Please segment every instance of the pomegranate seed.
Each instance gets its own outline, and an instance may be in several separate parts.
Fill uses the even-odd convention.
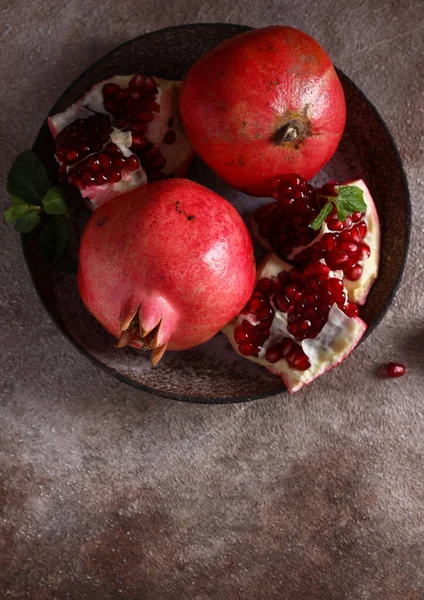
[[[98,155],[98,160],[102,168],[106,171],[111,167],[112,163],[110,156],[105,152],[103,152]]]
[[[368,245],[363,243],[359,245],[358,251],[358,255],[360,258],[359,260],[364,259],[369,257],[371,253],[371,250],[369,246],[366,246]]]
[[[297,369],[295,370],[305,371],[310,368],[311,365],[309,360],[307,356],[304,354],[300,355],[299,353],[299,355],[295,355],[291,361],[290,367]]]
[[[294,348],[296,345],[294,341],[289,338],[286,337],[281,344],[281,350],[280,348],[281,356],[282,357],[286,357],[291,353],[293,352]]]
[[[313,265],[313,274],[315,274],[318,279],[327,279],[330,272],[330,268],[326,265],[322,263],[318,262]]]
[[[338,248],[342,251],[343,251],[349,254],[352,254],[356,252],[358,248],[357,244],[356,244],[352,242],[347,242],[343,241],[338,244]]]
[[[139,161],[135,155],[132,155],[126,158],[126,166],[130,171],[134,171],[138,169],[140,166],[140,165]]]
[[[82,178],[85,183],[89,185],[95,183],[96,177],[96,176],[89,171],[85,171],[82,175]]]
[[[361,238],[362,239],[364,239],[367,233],[368,229],[366,223],[363,221],[356,226],[356,227]]]
[[[102,89],[102,93],[104,98],[114,98],[119,94],[121,90],[120,86],[114,83],[108,83],[104,85]]]
[[[344,271],[344,274],[346,278],[352,281],[356,281],[359,280],[362,275],[363,271],[363,267],[361,265],[357,265],[355,266],[350,268]]]
[[[126,159],[122,156],[117,156],[113,158],[113,164],[117,169],[121,169],[126,166]]]
[[[321,241],[321,246],[325,249],[329,251],[331,251],[334,247],[334,239],[333,235],[329,233],[326,233],[322,236]]]
[[[259,311],[263,304],[264,300],[263,296],[261,295],[256,295],[258,296],[253,296],[248,306],[249,306],[249,311],[251,314],[255,314]]]
[[[349,303],[344,307],[344,310],[345,314],[349,317],[357,317],[359,314],[358,308],[356,305]]]
[[[138,74],[133,76],[128,85],[130,89],[138,88],[144,86],[145,82],[145,78],[142,74]]]
[[[267,295],[271,295],[270,294],[272,287],[271,280],[268,278],[263,278],[258,281],[258,282],[256,286],[256,289],[263,294]]]
[[[274,312],[271,307],[267,304],[263,306],[256,312],[256,316],[259,321],[263,321],[272,319]]]
[[[326,221],[328,229],[335,231],[342,231],[344,227],[344,226],[343,222],[339,221],[337,217],[335,218],[328,217],[327,221]]]
[[[151,90],[156,89],[156,84],[153,78],[151,77],[146,77],[144,83],[147,89],[151,91]]]
[[[142,135],[146,133],[148,128],[147,124],[143,122],[136,122],[132,124],[131,129],[134,132],[138,134],[142,134]]]
[[[388,364],[383,367],[380,371],[380,375],[386,377],[395,378],[400,377],[404,375],[406,371],[406,367],[402,364],[393,362],[389,362]]]
[[[132,142],[131,149],[139,151],[144,149],[150,146],[150,142],[143,137],[142,135],[136,134],[132,134]]]
[[[109,180],[107,175],[100,173],[96,175],[95,180],[95,185],[103,185],[109,181],[107,180]]]
[[[359,231],[357,227],[353,227],[350,231],[349,229],[351,241],[355,243],[358,243],[362,241],[362,238]]]
[[[68,164],[73,164],[79,160],[79,153],[75,150],[69,150],[66,154],[64,158],[64,162],[65,162]]]
[[[335,268],[337,268],[348,260],[349,258],[348,254],[346,252],[334,251],[333,252],[330,256],[331,260],[331,263],[335,265]]]
[[[168,144],[170,145],[174,143],[176,139],[176,135],[174,131],[170,130],[168,130],[165,134],[163,139],[163,143]]]
[[[239,351],[242,355],[246,356],[253,355],[254,351],[254,348],[251,342],[245,342],[239,345]]]
[[[287,312],[289,308],[290,304],[289,302],[282,293],[277,293],[273,300],[275,307],[279,310],[283,312]]]
[[[239,326],[235,328],[234,333],[234,338],[238,345],[248,340],[248,336],[247,332],[243,330],[244,329],[240,326]]]
[[[278,362],[281,358],[282,345],[280,342],[279,344],[275,344],[267,349],[265,354],[265,358],[268,362],[273,364],[274,363]]]
[[[108,178],[109,182],[114,183],[118,182],[122,179],[122,175],[120,171],[118,170],[110,170],[108,174]]]
[[[364,214],[365,213],[359,212],[353,212],[351,216],[353,222],[356,223],[360,221],[363,218]]]

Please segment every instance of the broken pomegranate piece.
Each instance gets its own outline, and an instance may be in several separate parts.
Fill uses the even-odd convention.
[[[115,196],[150,181],[171,177],[183,177],[189,168],[192,157],[191,147],[182,129],[178,114],[178,105],[181,83],[137,74],[126,76],[118,75],[94,85],[85,95],[66,110],[49,118],[48,123],[55,141],[55,157],[60,166],[60,177],[79,189],[83,197],[87,198],[89,206],[93,210]]]
[[[349,301],[359,305],[364,304],[369,291],[378,274],[380,247],[380,226],[377,211],[369,190],[362,180],[341,183],[327,184],[319,189],[315,189],[298,175],[294,174],[285,177],[279,181],[273,195],[276,201],[258,208],[251,216],[252,233],[265,249],[300,266],[323,259],[332,270],[340,270],[343,274],[343,282],[348,291]],[[354,211],[344,212],[345,220],[340,220],[338,214],[338,203],[341,193],[347,190],[347,194],[357,192],[363,199],[364,212]],[[311,226],[318,218],[326,203],[331,209],[319,225],[315,231]]]
[[[367,326],[358,316],[358,308],[347,300],[347,291],[343,284],[340,272],[334,272],[322,261],[313,261],[302,270],[283,261],[274,254],[269,254],[258,269],[255,291],[241,313],[223,329],[236,351],[250,360],[268,368],[271,372],[282,377],[289,391],[295,392],[344,360],[359,342]]]

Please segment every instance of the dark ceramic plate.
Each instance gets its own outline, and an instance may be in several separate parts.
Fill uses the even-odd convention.
[[[168,398],[204,403],[238,402],[270,396],[286,391],[280,379],[271,375],[265,370],[237,356],[231,349],[222,333],[202,346],[190,351],[166,354],[159,367],[151,368],[147,354],[132,349],[118,350],[113,347],[113,340],[84,308],[78,294],[76,276],[60,274],[45,263],[39,253],[35,236],[27,235],[22,238],[25,255],[35,286],[46,308],[65,335],[81,350],[103,368],[131,385]],[[339,72],[347,100],[347,126],[339,148],[331,162],[319,176],[319,181],[363,178],[367,183],[379,209],[383,235],[380,275],[361,314],[369,326],[367,336],[377,326],[392,300],[402,273],[407,250],[410,218],[410,206],[406,181],[398,153],[390,134],[377,112],[360,91],[344,74]],[[126,74],[141,72],[171,79],[181,79],[194,61],[214,45],[247,29],[239,25],[216,24],[197,24],[166,29],[141,36],[120,46],[86,70],[65,92],[52,109],[51,114],[63,110],[82,95],[92,84],[118,73]],[[233,203],[244,216],[259,202],[229,188],[196,159],[188,176],[215,190]],[[53,158],[53,142],[46,125],[43,125],[33,147],[55,176],[56,170]],[[71,243],[73,252],[77,253],[79,236],[88,214],[76,196],[71,219],[72,228]]]

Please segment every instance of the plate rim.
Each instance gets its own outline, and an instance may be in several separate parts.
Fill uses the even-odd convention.
[[[37,295],[43,307],[56,327],[80,353],[88,358],[91,362],[127,385],[159,397],[188,403],[201,404],[236,404],[274,397],[288,391],[282,383],[282,389],[269,393],[268,392],[249,396],[207,398],[203,396],[191,396],[162,391],[144,384],[137,382],[112,367],[106,365],[75,340],[65,327],[54,316],[39,290],[29,263],[29,249],[26,236],[21,233],[21,243],[26,264],[29,274]],[[393,136],[374,104],[370,101],[362,90],[340,69],[335,66],[337,73],[343,76],[367,104],[383,129],[391,146],[400,169],[400,173],[405,200],[405,241],[403,255],[398,274],[393,286],[385,301],[384,305],[374,322],[369,326],[361,340],[360,345],[372,333],[381,322],[392,304],[403,278],[410,247],[412,206],[406,173],[403,164],[399,151]],[[92,69],[119,50],[135,42],[140,39],[177,30],[191,29],[195,27],[208,28],[236,28],[242,33],[255,28],[238,24],[214,22],[212,23],[195,23],[172,26],[144,33],[123,42],[109,51],[87,67],[65,89],[56,101],[43,121],[32,146],[33,151],[37,140],[45,125],[48,116],[54,114],[63,97]]]

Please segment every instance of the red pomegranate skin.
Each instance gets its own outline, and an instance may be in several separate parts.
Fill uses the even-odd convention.
[[[306,180],[311,179],[333,156],[342,135],[346,118],[346,109],[343,89],[330,59],[322,47],[310,36],[294,28],[282,26],[273,26],[246,32],[223,42],[208,52],[193,65],[184,80],[180,100],[180,111],[185,131],[195,151],[227,183],[247,193],[258,196],[271,196],[274,178],[288,173],[297,172]],[[299,135],[291,141],[281,141],[282,133],[295,122]]]
[[[161,321],[157,346],[168,343],[168,350],[185,350],[207,341],[240,311],[251,295],[255,280],[255,265],[251,238],[243,221],[233,206],[220,196],[198,184],[185,179],[171,179],[150,183],[120,195],[101,207],[93,214],[84,230],[80,246],[78,281],[80,294],[85,305],[110,333],[119,338],[122,323],[139,310],[140,323],[145,331],[150,331]]]

